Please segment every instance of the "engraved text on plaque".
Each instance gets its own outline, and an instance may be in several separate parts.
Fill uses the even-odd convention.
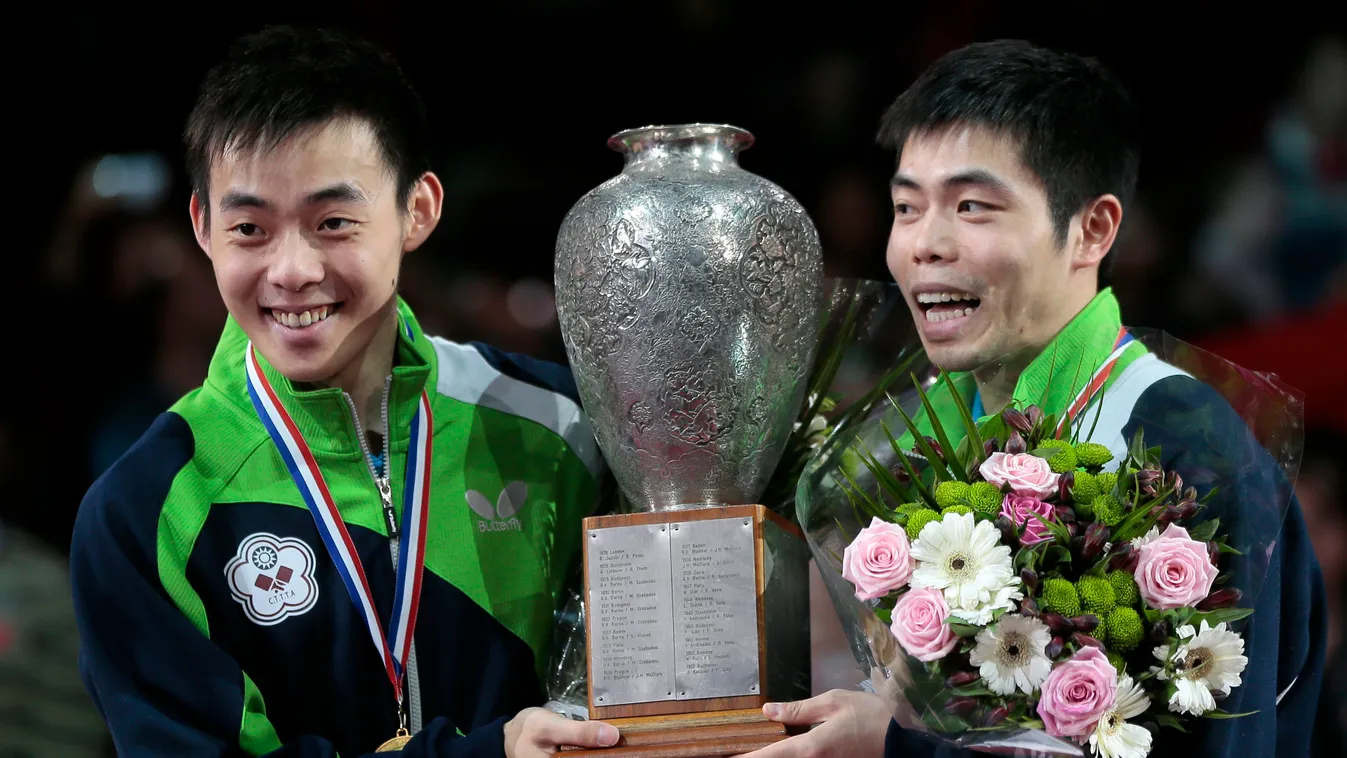
[[[754,530],[752,519],[739,517],[587,530],[589,587],[590,671],[595,705],[604,706],[668,700],[685,700],[759,694],[760,687]]]

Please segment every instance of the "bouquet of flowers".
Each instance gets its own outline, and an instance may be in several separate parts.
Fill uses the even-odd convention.
[[[1035,406],[1012,407],[978,425],[947,373],[916,382],[915,400],[894,403],[887,416],[821,452],[800,484],[800,508],[818,564],[862,662],[904,726],[934,733],[963,747],[993,749],[1028,748],[1055,755],[1146,756],[1161,727],[1186,730],[1190,718],[1238,718],[1220,705],[1240,684],[1246,663],[1240,623],[1250,615],[1272,541],[1289,498],[1288,489],[1273,487],[1262,502],[1247,503],[1250,524],[1237,528],[1238,548],[1212,502],[1220,488],[1187,485],[1162,446],[1147,446],[1145,427],[1137,430],[1123,454],[1090,440],[1084,424],[1067,423]],[[1238,387],[1245,398],[1256,397],[1265,428],[1272,409],[1281,408],[1277,434],[1284,438],[1298,424],[1298,400],[1272,382],[1256,381]],[[927,386],[947,387],[962,429],[946,429],[937,418]],[[913,434],[917,410],[925,412],[932,434]],[[1276,475],[1293,466],[1296,450],[1277,460]]]

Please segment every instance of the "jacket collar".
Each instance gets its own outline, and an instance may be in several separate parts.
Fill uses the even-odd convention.
[[[306,385],[298,385],[282,375],[258,352],[258,362],[281,402],[315,454],[360,456],[361,447],[350,402],[342,390],[335,388],[312,388]],[[433,347],[406,303],[399,297],[397,304],[397,339],[392,377],[388,392],[390,448],[405,450],[409,442],[410,422],[422,391],[435,385],[437,370]],[[255,412],[248,394],[244,361],[248,337],[235,320],[229,317],[210,364],[206,384],[216,389],[235,406],[254,418]],[[373,420],[371,431],[380,432],[381,420]]]

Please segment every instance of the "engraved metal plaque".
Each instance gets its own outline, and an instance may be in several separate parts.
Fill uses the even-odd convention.
[[[673,619],[677,699],[741,696],[760,693],[755,552],[752,518],[735,518],[683,522],[670,525],[673,591]]]
[[[672,603],[669,524],[653,524],[588,530],[586,535],[589,584],[588,603],[591,616],[591,678],[595,703],[604,706],[675,699],[675,649],[673,629],[669,616]]]

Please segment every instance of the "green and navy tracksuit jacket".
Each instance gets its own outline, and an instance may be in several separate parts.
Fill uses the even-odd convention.
[[[1194,719],[1186,721],[1187,733],[1164,728],[1153,743],[1152,758],[1234,758],[1238,756],[1308,756],[1324,666],[1327,632],[1326,596],[1322,574],[1290,482],[1222,393],[1150,351],[1142,341],[1120,339],[1121,313],[1112,291],[1104,288],[1023,371],[1011,396],[1019,408],[1033,403],[1059,417],[1116,348],[1121,354],[1096,401],[1086,406],[1078,420],[1079,438],[1107,445],[1116,457],[1105,469],[1116,469],[1136,431],[1141,430],[1147,447],[1160,446],[1166,470],[1176,471],[1203,495],[1216,487],[1208,515],[1218,517],[1231,545],[1261,548],[1233,567],[1231,587],[1253,589],[1241,572],[1264,576],[1243,634],[1248,662],[1240,684],[1220,706],[1228,713],[1257,712],[1234,720]],[[971,758],[980,754],[950,746],[891,722],[884,754],[889,758]],[[962,428],[956,405],[942,383],[930,399],[945,430]],[[970,373],[951,375],[956,388],[982,424],[991,418],[979,412],[976,383]],[[932,427],[922,410],[912,417],[918,430],[929,436]],[[1284,519],[1267,503],[1289,503]],[[1234,376],[1236,387],[1250,380],[1246,376]]]
[[[250,402],[243,366],[247,337],[230,319],[203,384],[159,417],[139,441],[92,486],[81,506],[72,542],[72,582],[82,647],[79,661],[86,686],[111,730],[121,756],[360,756],[396,734],[396,699],[378,652],[279,453]],[[554,610],[577,561],[582,518],[595,508],[603,463],[565,368],[473,344],[458,344],[425,335],[406,304],[399,302],[399,339],[388,394],[388,474],[400,523],[409,422],[425,389],[433,416],[433,462],[421,600],[408,669],[408,703],[414,739],[403,752],[409,756],[502,756],[504,723],[519,711],[545,701],[540,683],[553,637]],[[341,390],[296,387],[258,356],[263,370],[312,449],[365,569],[383,628],[389,625],[395,572],[382,505],[351,407]],[[231,570],[258,555],[261,573]]]

